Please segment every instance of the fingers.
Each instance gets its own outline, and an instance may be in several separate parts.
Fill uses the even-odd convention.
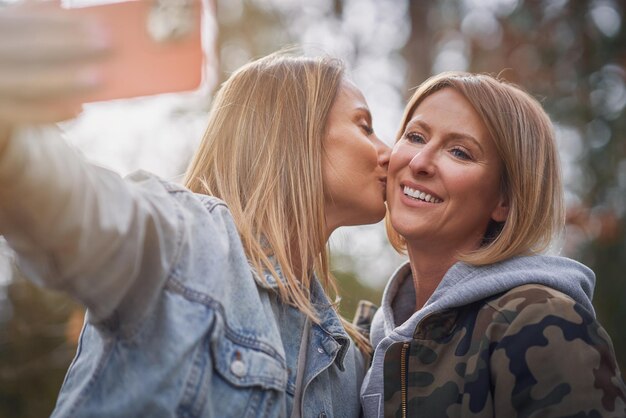
[[[101,28],[94,22],[71,15],[48,6],[38,9],[31,4],[24,7],[7,7],[0,10],[0,125],[32,124],[56,122],[77,116],[81,109],[80,96],[100,85],[99,66],[108,53],[108,45],[106,37]]]
[[[37,103],[28,102],[18,103],[14,102],[10,103],[4,102],[0,102],[0,127],[5,126],[15,126],[25,124],[43,124],[59,122],[73,118],[80,114],[82,107],[80,102],[67,101],[63,103],[50,102],[44,103],[41,102]]]
[[[5,67],[10,67],[18,65],[27,65],[38,66],[51,64],[95,61],[107,55],[108,45],[105,32],[94,22],[82,21],[52,12],[48,15],[42,16],[38,13],[30,15],[19,13],[0,13],[0,66]]]
[[[25,69],[20,72],[5,69],[0,66],[0,102],[31,100],[44,100],[61,99],[87,92],[98,86],[100,80],[97,70],[88,68],[74,69],[68,69],[61,66],[49,69]]]

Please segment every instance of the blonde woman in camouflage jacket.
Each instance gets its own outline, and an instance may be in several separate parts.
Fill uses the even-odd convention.
[[[595,276],[587,267],[564,257],[540,255],[564,225],[563,192],[552,124],[538,102],[517,87],[488,76],[463,73],[445,73],[427,80],[415,93],[407,106],[401,130],[390,159],[387,194],[389,239],[397,249],[408,253],[410,262],[398,268],[386,288],[381,309],[376,313],[370,334],[376,351],[360,395],[366,417],[626,417],[626,390],[609,336],[597,321],[591,301]]]

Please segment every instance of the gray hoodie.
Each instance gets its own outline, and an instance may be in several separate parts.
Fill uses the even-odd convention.
[[[573,260],[562,257],[536,255],[513,258],[500,263],[478,267],[459,262],[450,268],[433,294],[422,308],[415,313],[415,291],[411,277],[411,270],[408,262],[399,267],[393,274],[384,291],[381,308],[376,312],[371,329],[371,338],[375,352],[371,367],[365,378],[361,391],[361,400],[366,418],[383,416],[383,362],[387,348],[395,342],[411,340],[414,331],[419,322],[428,314],[451,308],[460,307],[496,295],[525,284],[541,284],[564,293],[583,306],[595,316],[594,310],[591,302],[595,280],[595,275],[589,268]]]

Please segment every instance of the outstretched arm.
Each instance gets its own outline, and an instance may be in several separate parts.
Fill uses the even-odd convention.
[[[123,181],[117,174],[89,164],[59,138],[54,127],[42,125],[74,116],[80,109],[80,94],[94,84],[98,61],[104,53],[104,42],[98,31],[82,22],[71,20],[48,11],[40,12],[8,8],[0,12],[0,230],[17,254],[19,266],[28,277],[45,285],[68,292],[89,307],[92,320],[99,321],[118,315],[138,320],[166,276],[176,252],[175,244],[179,228],[178,209],[161,183],[152,176],[139,176],[132,181]]]

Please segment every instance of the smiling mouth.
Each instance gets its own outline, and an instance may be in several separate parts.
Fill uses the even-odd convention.
[[[430,203],[440,203],[444,200],[442,200],[424,192],[418,191],[420,190],[413,189],[407,186],[404,186],[403,191],[405,195],[413,199],[422,201]]]

